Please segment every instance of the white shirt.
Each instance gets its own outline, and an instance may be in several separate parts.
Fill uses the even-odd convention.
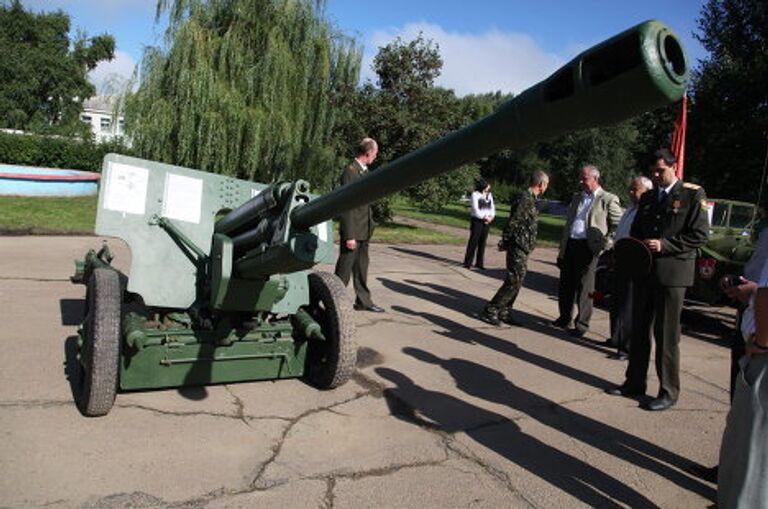
[[[741,331],[745,341],[749,341],[755,332],[756,326],[754,314],[755,299],[757,291],[755,291],[750,299],[749,305],[742,315]],[[764,250],[756,250],[752,257],[748,263],[754,265],[755,258],[762,255],[761,263],[762,267],[759,279],[757,279],[758,288],[768,288],[768,257]],[[761,234],[761,240],[767,236],[765,234]]]
[[[478,219],[495,218],[495,207],[493,198],[490,192],[486,194],[479,191],[474,191],[471,195],[471,216]]]
[[[663,188],[659,187],[659,195],[660,197],[662,192],[663,192],[665,197],[668,197],[670,193],[673,186],[677,183],[677,178],[674,182],[667,187]]]
[[[587,218],[593,204],[595,196],[601,189],[599,186],[592,194],[584,191],[581,194],[581,199],[571,227],[570,238],[575,239],[586,239],[586,230]]]

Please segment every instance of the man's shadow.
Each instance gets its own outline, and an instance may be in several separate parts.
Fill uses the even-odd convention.
[[[417,312],[398,306],[393,306],[392,310],[424,318],[442,329],[437,333],[447,338],[466,343],[477,344],[522,361],[601,390],[612,386],[611,382],[593,374],[585,372],[551,358],[534,353],[521,348],[515,343],[483,332],[479,330],[469,328],[442,316],[424,312]]]
[[[557,296],[557,290],[558,278],[544,273],[528,270],[523,282],[523,287],[546,295],[553,298]],[[437,255],[431,253],[410,248],[396,247],[391,247],[392,250],[446,264],[456,266],[461,266],[463,262]],[[506,269],[502,268],[495,268],[491,269],[487,269],[480,273],[496,281],[500,285],[502,280],[506,277],[507,273]]]
[[[534,437],[523,432],[519,425],[504,416],[470,404],[455,397],[421,387],[405,375],[392,369],[380,367],[374,370],[378,375],[395,384],[394,388],[384,389],[384,396],[392,414],[399,419],[430,429],[436,429],[449,433],[463,432],[474,441],[588,505],[594,507],[656,507],[648,498],[588,463],[556,449]],[[465,425],[468,418],[479,423],[472,426]]]
[[[657,474],[683,488],[714,500],[715,490],[683,472],[695,473],[704,470],[701,465],[626,432],[573,411],[507,380],[502,373],[470,361],[456,358],[443,359],[423,350],[407,347],[403,352],[424,362],[442,367],[452,376],[458,389],[472,396],[503,405],[527,414],[531,418],[548,427],[562,432],[573,438],[635,466]]]
[[[383,286],[395,292],[415,297],[476,318],[483,308],[487,300],[444,285],[408,280],[401,282],[384,278],[379,278]],[[514,314],[523,324],[526,330],[530,330],[541,334],[607,355],[615,350],[593,341],[573,338],[561,329],[551,326],[549,320],[517,309]],[[453,328],[464,330],[465,326],[439,316],[426,313],[418,313],[401,306],[393,306],[392,309],[403,313],[424,316],[439,325],[443,325],[447,331]],[[492,343],[507,343],[502,340],[488,336],[493,339]]]

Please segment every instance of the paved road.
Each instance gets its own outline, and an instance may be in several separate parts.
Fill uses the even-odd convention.
[[[621,380],[625,364],[605,358],[609,352],[600,345],[607,329],[607,315],[599,309],[587,339],[580,342],[547,325],[556,310],[554,250],[535,250],[519,307],[524,327],[495,328],[471,318],[500,283],[501,270],[467,271],[459,266],[464,246],[372,246],[372,291],[387,314],[357,313],[360,358],[358,374],[337,391],[319,392],[297,380],[223,385],[203,388],[120,394],[111,413],[104,418],[84,419],[75,408],[68,379],[73,361],[73,337],[82,314],[84,287],[68,283],[74,260],[99,241],[91,237],[0,237],[0,307],[2,314],[0,373],[0,507],[208,507],[288,507],[292,508],[431,507],[709,507],[716,488],[697,476],[698,469],[715,464],[727,407],[728,352],[719,336],[718,323],[734,319],[726,309],[704,316],[692,311],[682,346],[682,396],[676,408],[659,414],[642,411],[635,400],[606,396],[602,389]],[[487,266],[502,267],[501,255],[491,251]],[[128,253],[119,248],[117,265],[128,269]],[[655,376],[651,375],[650,391],[656,390]]]

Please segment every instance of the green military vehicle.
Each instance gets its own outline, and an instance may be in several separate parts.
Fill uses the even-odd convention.
[[[754,248],[752,235],[760,232],[754,227],[760,218],[756,205],[746,202],[721,199],[709,199],[710,238],[697,257],[697,269],[694,284],[687,293],[688,300],[713,305],[726,303],[727,299],[721,290],[719,281],[726,274],[742,275],[744,265],[751,256]]]

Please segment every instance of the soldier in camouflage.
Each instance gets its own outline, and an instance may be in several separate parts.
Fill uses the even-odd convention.
[[[549,181],[548,175],[541,171],[535,171],[531,177],[528,189],[522,192],[516,197],[511,205],[509,220],[502,234],[502,238],[499,242],[499,250],[506,251],[506,263],[507,275],[501,287],[480,314],[481,319],[493,325],[499,325],[502,321],[511,325],[519,325],[511,313],[513,305],[521,287],[526,271],[526,265],[528,256],[535,246],[537,234],[537,224],[538,212],[535,205],[535,200],[546,191]]]

